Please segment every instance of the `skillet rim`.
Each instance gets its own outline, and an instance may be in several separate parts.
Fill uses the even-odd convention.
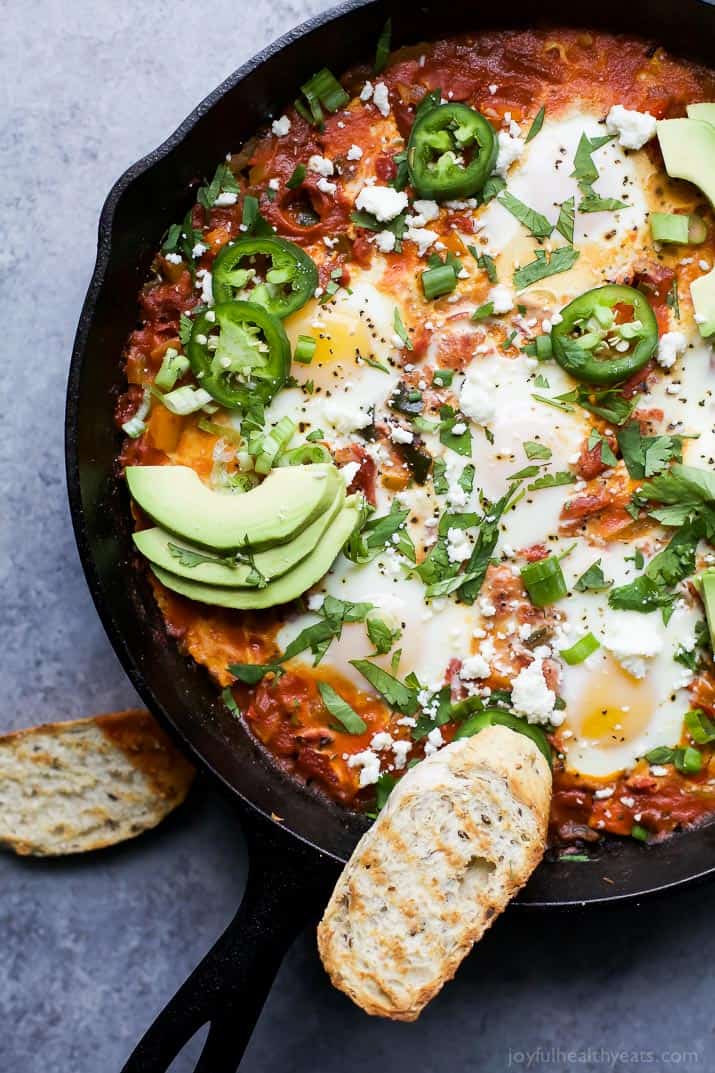
[[[65,469],[71,518],[80,561],[99,619],[124,670],[149,710],[177,737],[199,767],[207,771],[240,802],[266,819],[270,819],[269,813],[251,800],[228,776],[217,769],[172,717],[155,695],[152,687],[128,650],[122,630],[115,624],[93,552],[82,503],[79,449],[79,389],[89,334],[112,255],[115,215],[123,195],[137,181],[181,145],[213,107],[267,61],[295,44],[312,32],[339,20],[351,12],[371,8],[388,14],[392,5],[381,0],[343,0],[339,4],[311,17],[268,44],[229,75],[196,106],[165,140],[127,168],[112,185],[99,215],[97,256],[79,318],[71,355],[66,392],[65,430]],[[522,909],[575,909],[591,906],[613,905],[668,893],[703,881],[715,874],[715,854],[712,865],[676,879],[660,882],[637,891],[630,890],[586,898],[565,897],[556,892],[553,898],[521,900],[524,891],[511,904]],[[659,847],[627,847],[639,853],[663,852],[666,845],[675,848],[684,838],[692,842],[707,829],[706,825],[699,829],[675,835]],[[312,841],[305,835],[277,824],[287,835],[342,865],[342,858]],[[700,0],[707,5],[715,0]]]

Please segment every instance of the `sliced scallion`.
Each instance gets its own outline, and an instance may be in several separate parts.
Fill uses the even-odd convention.
[[[321,444],[306,443],[288,451],[281,453],[277,463],[280,467],[292,465],[304,465],[318,463],[328,463],[332,462],[332,457],[326,447]]]
[[[170,412],[181,416],[185,416],[196,412],[212,402],[212,396],[204,389],[185,385],[166,394],[162,394],[154,389],[152,393]]]
[[[452,264],[448,263],[435,266],[422,272],[421,278],[424,295],[427,300],[432,300],[450,293],[455,289],[457,281],[456,273]]]
[[[697,215],[662,213],[650,213],[651,233],[653,240],[666,243],[689,244],[699,245],[707,238],[707,228],[703,220]]]
[[[560,655],[568,665],[576,665],[581,663],[597,650],[600,646],[599,642],[590,631],[567,649],[560,650]]]
[[[525,565],[520,571],[522,580],[532,602],[537,607],[545,607],[555,602],[567,594],[567,588],[559,560],[555,555],[550,557]]]
[[[311,336],[299,335],[296,344],[294,354],[294,360],[302,364],[310,364],[313,359],[317,345],[317,340]]]
[[[133,439],[139,438],[143,434],[146,429],[146,425],[145,420],[148,415],[151,404],[151,391],[145,387],[142,400],[134,416],[122,424],[122,429],[126,435]]]
[[[254,467],[257,473],[265,475],[270,471],[278,455],[287,445],[295,432],[296,424],[287,416],[282,418],[271,430],[262,436],[260,442],[260,449],[257,454]]]
[[[187,357],[180,355],[176,349],[169,347],[163,357],[161,366],[155,377],[154,383],[156,387],[165,392],[172,391],[177,381],[189,368],[189,361]]]

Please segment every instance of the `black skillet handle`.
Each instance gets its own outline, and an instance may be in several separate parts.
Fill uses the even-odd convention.
[[[199,1028],[210,1022],[209,1033],[194,1073],[235,1073],[284,956],[297,932],[321,910],[339,873],[336,863],[295,839],[278,826],[253,815],[245,817],[244,831],[249,847],[249,873],[244,897],[237,913],[220,938],[155,1020],[124,1066],[121,1073],[165,1073],[176,1056]]]

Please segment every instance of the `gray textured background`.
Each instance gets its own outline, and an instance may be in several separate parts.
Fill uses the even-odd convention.
[[[320,0],[252,0],[250,22],[237,0],[211,0],[211,4],[156,0],[1,0],[0,5],[0,282],[3,340],[0,385],[0,649],[2,664],[0,729],[132,705],[134,694],[107,644],[84,586],[70,530],[63,477],[62,426],[66,369],[77,316],[92,268],[98,212],[111,183],[128,165],[163,139],[213,86],[259,47],[326,5]],[[326,983],[309,932],[300,937],[286,960],[242,1068],[248,1073],[361,1073],[365,1070],[455,1073],[515,1069],[563,1070],[715,1069],[711,964],[715,956],[710,887],[640,907],[569,917],[507,914],[416,1026],[388,1025],[365,1018]],[[206,784],[158,832],[88,860],[46,863],[0,858],[0,1069],[5,1073],[117,1073],[134,1042],[233,914],[243,886],[246,862],[233,808]],[[656,1059],[565,1053],[587,1049],[656,1051]],[[171,1073],[193,1068],[185,1051]]]

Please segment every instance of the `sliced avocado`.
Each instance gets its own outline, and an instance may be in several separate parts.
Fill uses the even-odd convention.
[[[337,496],[343,481],[337,468],[329,463],[274,469],[261,485],[243,494],[213,492],[191,468],[182,466],[151,466],[127,467],[126,475],[130,493],[139,505],[159,526],[192,543],[218,551],[234,551],[247,546],[256,549],[287,543],[327,509]]]
[[[159,527],[144,530],[134,534],[133,539],[140,552],[153,564],[171,573],[195,582],[232,588],[255,587],[255,583],[250,579],[258,574],[269,580],[281,576],[294,567],[313,550],[331,522],[342,508],[345,498],[344,490],[340,489],[334,501],[325,512],[287,543],[256,552],[253,558],[253,566],[247,563],[239,563],[233,566],[219,559],[209,563],[203,555],[191,566],[192,557],[200,550],[185,543]],[[181,552],[186,553],[182,560]]]
[[[702,102],[693,104],[687,106],[687,114],[689,118],[700,120],[715,126],[715,103]]]
[[[359,522],[362,514],[361,497],[351,496],[319,541],[315,549],[291,570],[270,582],[262,589],[239,589],[206,585],[184,579],[155,566],[151,567],[158,580],[168,588],[191,599],[208,604],[237,609],[255,610],[286,603],[299,597],[316,583],[329,570],[337,556]]]
[[[702,119],[681,118],[657,122],[657,133],[667,172],[669,176],[687,180],[698,186],[715,206],[715,127]]]
[[[707,622],[709,630],[711,647],[715,653],[715,568],[709,568],[702,573],[697,580],[699,588],[705,609]]]
[[[705,338],[715,333],[715,268],[710,272],[693,280],[690,286],[691,297],[697,324],[701,335]]]

